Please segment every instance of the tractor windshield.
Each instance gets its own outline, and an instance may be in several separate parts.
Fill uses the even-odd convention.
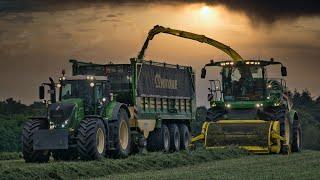
[[[264,68],[260,66],[250,65],[244,65],[240,66],[232,66],[224,67],[222,71],[223,84],[224,94],[224,99],[227,101],[241,100],[246,101],[256,101],[263,100],[265,91]]]
[[[89,81],[83,80],[75,80],[73,81],[65,81],[65,82],[61,89],[61,99],[81,98],[87,98],[85,97],[91,94],[90,92],[91,88],[88,82]]]

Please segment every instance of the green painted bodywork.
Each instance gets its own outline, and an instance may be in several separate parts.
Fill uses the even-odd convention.
[[[84,107],[83,100],[78,98],[74,98],[70,99],[66,99],[61,101],[61,103],[68,103],[76,105],[73,111],[71,116],[70,117],[69,122],[66,127],[69,128],[75,129],[79,124],[80,122],[84,117]]]
[[[106,119],[108,120],[112,120],[112,118],[115,106],[118,104],[116,103],[120,103],[115,101],[110,101],[106,106],[105,110],[105,114],[104,114]]]

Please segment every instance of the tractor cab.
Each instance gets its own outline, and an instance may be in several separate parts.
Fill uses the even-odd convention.
[[[110,101],[110,86],[108,80],[106,76],[90,76],[78,75],[67,78],[65,77],[60,78],[58,86],[59,88],[59,100],[61,103],[68,102],[75,100],[82,101],[85,115],[100,115],[101,113],[102,107],[105,103]]]

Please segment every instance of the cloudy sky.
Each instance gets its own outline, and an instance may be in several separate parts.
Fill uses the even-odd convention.
[[[70,73],[68,60],[72,58],[99,63],[107,63],[111,61],[115,63],[128,63],[130,57],[136,57],[150,28],[158,24],[164,26],[193,32],[205,35],[229,45],[245,58],[250,59],[268,59],[272,57],[283,62],[288,68],[287,84],[292,90],[296,89],[300,90],[309,89],[315,97],[320,95],[320,80],[319,75],[320,59],[320,4],[313,0],[297,1],[258,1],[252,0],[240,1],[232,0],[222,1],[218,0],[214,1],[179,0],[175,1],[152,1],[148,0],[134,1],[127,0],[113,1],[82,1],[66,0],[62,2],[57,0],[37,1],[17,0],[0,1],[0,100],[12,97],[25,103],[31,103],[37,99],[37,87],[50,76],[57,78],[63,68]],[[154,38],[146,53],[146,58],[176,64],[183,64],[193,66],[199,78],[200,68],[211,59],[218,60],[230,59],[221,52],[213,47],[188,40],[161,34]],[[198,79],[198,92],[199,105],[206,102],[207,81]],[[216,72],[212,71],[209,78],[218,78]],[[273,69],[270,74],[275,76],[280,75],[278,71]]]

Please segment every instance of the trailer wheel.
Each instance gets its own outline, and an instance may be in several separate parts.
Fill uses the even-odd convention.
[[[92,160],[101,159],[104,157],[106,144],[106,138],[105,127],[103,123],[100,119],[92,118],[86,118],[80,122],[77,138],[77,147],[80,157],[80,159],[85,160]]]
[[[295,122],[294,120],[293,129],[293,139],[292,148],[292,152],[300,152],[301,150],[301,146],[302,142],[301,135],[302,134],[300,122],[297,119]]]
[[[22,151],[24,160],[28,163],[37,162],[41,163],[48,162],[49,160],[50,155],[48,150],[33,150],[33,136],[34,132],[40,129],[48,129],[48,124],[49,123],[44,120],[38,119],[31,119],[33,120],[28,120],[24,125],[22,132]]]
[[[157,129],[156,129],[150,133],[148,138],[147,139],[147,150],[152,152],[156,151],[160,151],[169,152],[170,148],[170,134],[167,125],[163,124],[162,124],[161,128]]]
[[[189,146],[191,141],[191,137],[188,127],[184,124],[179,124],[178,127],[179,125],[180,139],[180,147],[183,151],[184,150],[188,149]]]
[[[180,134],[179,129],[177,125],[178,124],[173,123],[171,124],[169,124],[170,140],[171,140],[170,143],[170,150],[173,151],[179,151],[180,149]]]
[[[130,153],[131,149],[131,132],[129,122],[129,118],[127,113],[125,109],[121,108],[119,111],[117,121],[113,122],[112,123],[113,130],[110,132],[113,133],[113,136],[111,137],[115,138],[111,141],[114,141],[115,145],[115,150],[112,150],[108,153],[110,153],[111,157],[116,158],[123,158],[127,157]]]

